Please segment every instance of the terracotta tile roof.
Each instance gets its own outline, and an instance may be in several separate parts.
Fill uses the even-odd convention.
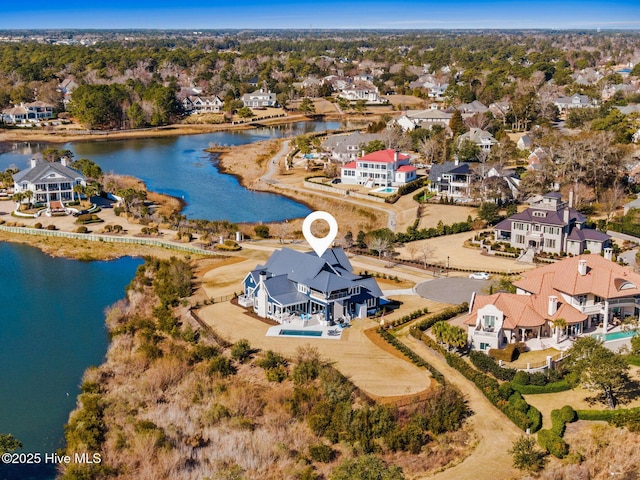
[[[555,292],[563,292],[573,296],[590,293],[606,299],[640,295],[640,276],[632,271],[598,255],[589,254],[574,257],[530,271],[523,273],[521,280],[514,282],[515,286],[528,292],[540,295],[551,295]],[[585,260],[587,265],[587,275],[580,275],[578,268],[579,260]]]
[[[503,328],[511,330],[518,328],[530,328],[542,326],[548,321],[553,321],[559,318],[565,319],[568,325],[585,321],[587,317],[561,299],[558,295],[557,308],[555,315],[548,315],[548,309],[549,295],[520,295],[508,293],[499,293],[488,296],[476,296],[471,314],[463,321],[467,325],[476,325],[478,310],[489,304],[493,305],[504,313]]]
[[[357,167],[355,160],[344,165],[342,168],[349,169],[356,169]]]
[[[403,165],[398,168],[397,171],[402,172],[406,172],[415,171],[417,170],[416,167],[409,165]]]

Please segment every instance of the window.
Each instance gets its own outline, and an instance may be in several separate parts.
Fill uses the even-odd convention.
[[[518,244],[523,244],[524,242],[524,235],[518,234],[516,235],[515,236],[515,243]]]
[[[546,240],[545,238],[545,248],[555,249],[556,247],[556,240],[547,238]]]
[[[486,350],[490,348],[491,346],[491,345],[487,343],[481,342],[480,345],[480,350]]]
[[[489,329],[493,330],[495,328],[496,318],[494,315],[486,315],[483,317],[483,321],[485,329]]]

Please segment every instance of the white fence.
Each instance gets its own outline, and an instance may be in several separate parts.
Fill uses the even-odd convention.
[[[99,242],[104,242],[130,244],[148,245],[202,255],[217,255],[212,251],[186,245],[182,245],[156,239],[132,237],[128,236],[118,236],[76,233],[53,230],[39,229],[24,227],[13,227],[0,225],[0,231],[11,233],[34,235],[85,240]]]

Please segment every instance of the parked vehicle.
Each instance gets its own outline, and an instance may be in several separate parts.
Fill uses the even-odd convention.
[[[490,276],[488,273],[484,272],[475,272],[469,275],[470,280],[471,279],[482,280],[489,280]]]

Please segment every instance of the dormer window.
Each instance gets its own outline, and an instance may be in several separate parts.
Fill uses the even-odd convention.
[[[627,279],[621,278],[620,279],[619,277],[614,279],[614,285],[618,291],[629,289],[636,289],[637,287],[635,284]]]
[[[540,211],[534,211],[533,213],[533,217],[538,217],[542,218],[546,217],[546,212]]]

